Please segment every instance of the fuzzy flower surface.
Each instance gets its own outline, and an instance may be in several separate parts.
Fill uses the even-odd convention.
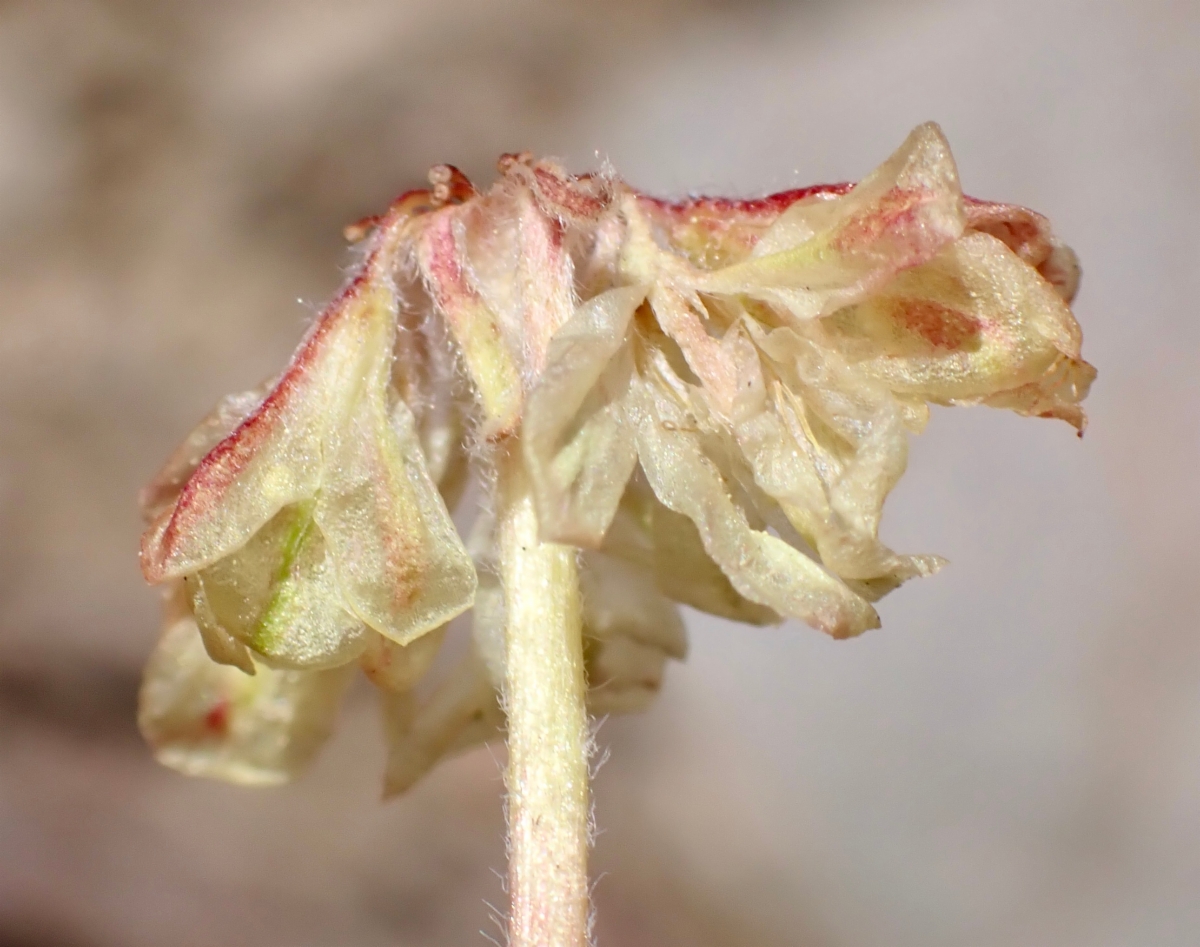
[[[388,790],[403,791],[442,757],[497,735],[504,719],[497,696],[504,669],[504,598],[496,571],[491,469],[500,450],[518,454],[532,485],[542,540],[579,548],[589,709],[596,714],[642,709],[659,690],[666,661],[687,652],[678,603],[753,625],[795,618],[840,639],[880,625],[873,603],[906,581],[938,570],[940,558],[894,552],[878,539],[883,503],[906,467],[907,435],[922,431],[931,405],[990,405],[1085,427],[1081,403],[1096,373],[1080,355],[1081,333],[1069,307],[1080,278],[1075,256],[1032,210],[963,197],[948,145],[936,125],[926,124],[866,180],[745,199],[697,198],[675,203],[647,197],[608,173],[571,177],[553,162],[505,155],[496,184],[482,193],[448,165],[431,171],[431,188],[402,195],[387,213],[350,228],[364,249],[356,274],[310,329],[282,374],[259,389],[224,399],[187,439],[141,496],[148,524],[140,556],[145,577],[166,588],[166,626],[145,674],[139,722],[161,761],[182,771],[248,783],[279,783],[297,775],[328,735],[352,670],[360,667],[382,692],[389,739]],[[436,680],[431,672],[449,621],[473,607],[471,648]],[[452,520],[466,496],[476,508],[465,542]]]

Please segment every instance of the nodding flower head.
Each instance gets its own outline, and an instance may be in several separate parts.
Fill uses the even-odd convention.
[[[571,177],[553,162],[506,154],[496,184],[482,193],[448,165],[432,169],[429,188],[402,195],[388,212],[347,229],[364,250],[355,275],[309,330],[283,374],[256,390],[224,399],[182,445],[141,497],[148,524],[140,555],[147,580],[167,586],[167,629],[149,666],[141,706],[142,728],[168,766],[239,781],[278,782],[295,774],[327,735],[351,666],[358,664],[384,693],[391,749],[387,785],[403,790],[442,756],[494,735],[504,719],[495,694],[503,673],[503,599],[495,572],[490,468],[498,450],[521,457],[532,485],[542,539],[579,547],[590,706],[595,713],[640,709],[657,693],[667,658],[683,658],[686,644],[676,602],[754,625],[795,617],[840,639],[879,625],[873,602],[907,580],[939,569],[937,556],[895,553],[878,539],[882,505],[906,466],[907,436],[925,426],[931,405],[984,404],[1085,426],[1081,403],[1096,372],[1080,356],[1080,330],[1068,306],[1080,279],[1075,256],[1032,210],[963,197],[947,142],[929,123],[863,182],[792,190],[753,201],[702,197],[674,203],[643,195],[608,173]],[[473,606],[473,647],[438,683],[426,681],[447,622]],[[466,543],[450,518],[465,494],[478,509]]]

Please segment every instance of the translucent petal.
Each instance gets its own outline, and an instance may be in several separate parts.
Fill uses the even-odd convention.
[[[1061,356],[1036,381],[988,396],[981,401],[988,406],[1013,410],[1022,415],[1055,418],[1067,421],[1082,434],[1087,425],[1087,418],[1080,404],[1087,394],[1096,376],[1096,368],[1083,361]]]
[[[702,384],[707,405],[727,422],[731,417],[738,394],[736,365],[722,346],[720,336],[724,328],[711,323],[709,311],[697,295],[667,283],[653,287],[650,293],[651,306],[659,328],[678,346],[688,366]]]
[[[935,572],[942,562],[937,556],[899,556],[877,540],[884,500],[904,470],[908,453],[903,409],[882,385],[853,371],[835,352],[817,345],[798,331],[786,328],[767,333],[746,322],[757,346],[742,332],[732,332],[725,346],[739,364],[739,404],[733,432],[760,488],[780,506],[790,523],[819,555],[823,564],[844,579],[886,579],[891,589],[910,578]]]
[[[176,579],[169,583],[171,600],[178,598],[180,608],[192,615],[198,627],[206,651],[213,662],[238,668],[248,675],[255,675],[256,669],[252,655],[246,645],[225,630],[212,612],[202,587],[194,582],[190,590],[186,579]],[[168,605],[168,615],[171,609]]]
[[[468,548],[474,561],[479,581],[472,613],[472,642],[475,651],[484,664],[494,687],[498,691],[502,689],[505,677],[505,659],[506,649],[505,632],[506,610],[504,594],[499,575],[499,563],[496,557],[495,536],[495,518],[489,508],[480,511],[472,527],[468,541]]]
[[[534,384],[544,365],[550,339],[571,317],[575,309],[574,266],[565,242],[565,230],[561,220],[545,210],[529,186],[520,186],[511,180],[456,214],[455,225],[458,252],[471,290],[481,298],[495,317],[512,350],[520,353],[521,372],[527,388]]]
[[[273,666],[296,669],[329,667],[355,660],[367,645],[367,630],[362,621],[344,607],[335,570],[322,535],[313,520],[310,504],[284,508],[241,549],[185,580],[192,597],[193,613],[207,637],[218,638],[223,634],[242,642]]]
[[[321,486],[324,442],[330,429],[336,429],[348,412],[365,376],[375,375],[371,364],[390,358],[389,336],[397,303],[391,286],[360,277],[335,301],[307,335],[281,379],[258,408],[205,456],[182,490],[174,506],[159,517],[143,537],[142,564],[147,580],[155,582],[192,573],[236,550],[284,506],[311,498]]]
[[[495,437],[513,429],[519,418],[523,396],[518,351],[511,348],[497,316],[468,282],[462,252],[455,239],[456,208],[447,208],[429,216],[417,246],[417,257],[432,300],[451,332],[476,391],[485,419],[484,436]]]
[[[221,399],[215,407],[174,451],[153,479],[139,494],[139,506],[147,522],[152,522],[173,505],[187,481],[208,452],[230,434],[260,405],[271,385],[267,385],[251,391],[230,395]]]
[[[404,645],[469,608],[476,586],[475,571],[443,501],[426,470],[411,414],[400,401],[389,412],[384,400],[385,380],[368,377],[358,382],[366,388],[355,401],[352,412],[330,438],[326,448],[325,473],[313,515],[336,564],[338,588],[345,606],[374,630]],[[386,372],[387,363],[378,363],[374,371]]]
[[[639,421],[637,434],[639,458],[653,491],[664,505],[691,518],[698,530],[705,549],[743,596],[763,604],[786,616],[798,618],[836,637],[848,637],[879,625],[878,617],[871,605],[802,553],[773,535],[750,527],[744,511],[732,502],[728,486],[702,448],[694,420],[676,394],[680,383],[661,357],[654,365],[655,378],[643,377],[633,386],[638,398]]]
[[[1021,206],[983,201],[967,197],[965,201],[968,229],[989,234],[1000,240],[1026,263],[1035,268],[1055,289],[1065,302],[1070,303],[1077,292],[1081,276],[1078,261],[1073,251],[1062,243],[1053,233],[1048,219],[1042,215]]]
[[[667,658],[665,652],[624,637],[600,642],[585,642],[585,660],[589,683],[587,698],[588,711],[595,716],[641,712],[649,708],[661,689]]]
[[[678,609],[665,598],[655,584],[653,575],[604,552],[589,550],[580,558],[580,589],[583,599],[583,635],[601,641],[627,637],[681,661],[688,653],[688,641]]]
[[[451,674],[427,699],[420,701],[411,693],[384,692],[384,715],[388,746],[388,756],[385,779],[385,796],[405,792],[443,758],[476,745],[498,735],[503,719],[493,686],[482,661],[472,652],[454,668]]]
[[[523,191],[518,193],[516,209],[520,242],[517,276],[523,332],[524,370],[528,386],[540,376],[545,365],[551,339],[572,317],[575,311],[573,263],[565,248],[563,226],[539,207],[532,194]]]
[[[659,590],[670,599],[708,613],[736,621],[757,625],[776,624],[781,617],[769,608],[743,597],[705,551],[699,532],[691,520],[661,504],[641,474],[637,472],[630,482],[604,541],[603,550],[652,575]]]
[[[628,351],[622,351],[630,319],[644,297],[644,290],[631,286],[606,292],[581,305],[574,316],[555,336],[549,347],[546,367],[537,386],[530,395],[522,431],[525,456],[533,484],[542,536],[549,541],[595,547],[601,542],[637,460],[633,434],[623,399],[633,367]]]
[[[429,319],[405,310],[397,336],[391,381],[397,400],[402,401],[414,418],[427,471],[441,493],[448,509],[454,510],[461,498],[469,479],[469,461],[466,445],[469,432],[470,396],[460,378],[453,345],[443,324],[438,320]],[[406,426],[401,413],[392,419],[399,437]]]
[[[674,252],[683,254],[692,265],[704,270],[715,270],[740,262],[750,255],[763,236],[786,209],[799,202],[815,203],[843,195],[854,186],[849,184],[827,184],[781,192],[761,198],[744,200],[715,197],[696,197],[674,204],[638,193],[637,206],[641,214],[653,222],[655,231],[664,235],[666,242]]]
[[[374,632],[368,633],[367,643],[359,663],[367,677],[379,688],[399,693],[411,691],[432,667],[445,637],[444,627],[417,638],[407,645],[401,645]]]
[[[830,343],[857,363],[857,368],[898,392],[919,396],[935,403],[974,403],[1033,384],[1038,391],[1056,386],[1056,366],[1065,361],[1071,365],[1072,387],[1055,389],[1065,406],[1076,405],[1090,384],[1091,369],[1079,360],[1080,332],[1072,314],[1053,287],[994,236],[972,232],[927,264],[903,273],[872,299],[823,321]]]
[[[677,608],[658,591],[653,575],[605,554],[592,551],[584,554],[580,564],[585,662],[589,687],[587,698],[590,711],[595,714],[622,713],[645,709],[656,695],[661,685],[666,659],[684,659],[687,646],[685,630]]]
[[[683,622],[675,605],[668,601],[659,590],[652,574],[618,558],[598,551],[586,551],[580,559],[580,581],[585,636],[601,642],[626,638],[659,651],[669,657],[682,660],[687,654],[687,641]]]
[[[706,275],[694,287],[713,294],[741,293],[779,305],[801,320],[824,315],[863,297],[897,272],[926,261],[963,232],[964,213],[957,173],[948,145],[938,127],[931,123],[918,127],[887,162],[843,196],[825,200],[798,201],[786,210],[756,245],[750,258]]]
[[[252,785],[269,785],[287,782],[299,774],[329,736],[350,671],[349,667],[326,671],[282,671],[260,666],[254,676],[210,660],[191,616],[176,614],[170,617],[163,634],[149,661],[141,691],[138,718],[140,727],[160,763],[184,773]]]

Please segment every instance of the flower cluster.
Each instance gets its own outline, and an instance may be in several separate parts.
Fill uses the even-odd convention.
[[[878,540],[882,503],[905,469],[907,435],[922,430],[932,405],[986,404],[1085,426],[1080,405],[1096,372],[1080,356],[1080,332],[1068,306],[1079,281],[1075,257],[1031,210],[964,198],[945,138],[933,124],[918,127],[894,155],[863,182],[790,191],[755,200],[696,198],[674,204],[648,197],[608,174],[570,176],[552,162],[505,155],[497,184],[482,194],[448,165],[431,171],[431,188],[402,195],[386,214],[350,228],[365,250],[356,274],[311,328],[282,375],[256,391],[227,398],[200,424],[141,496],[148,525],[140,555],[147,580],[167,585],[166,626],[142,688],[141,726],[163,762],[186,771],[244,782],[274,783],[294,776],[327,736],[352,667],[360,666],[384,694],[390,746],[388,788],[403,790],[444,755],[491,737],[504,723],[497,692],[504,668],[504,601],[496,567],[490,472],[500,451],[525,464],[543,540],[579,548],[589,708],[597,714],[643,708],[659,689],[666,659],[683,657],[686,645],[677,603],[754,625],[795,617],[838,638],[879,626],[873,602],[910,578],[937,570],[938,557],[896,553]],[[429,677],[448,622],[473,606],[471,649],[439,682]],[[476,513],[465,543],[450,516],[465,505]]]

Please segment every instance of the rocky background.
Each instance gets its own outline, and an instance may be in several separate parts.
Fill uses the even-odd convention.
[[[951,568],[886,600],[883,630],[840,644],[800,627],[755,631],[689,615],[694,650],[648,715],[605,723],[599,739],[612,752],[596,783],[598,943],[612,947],[1131,947],[1191,947],[1200,928],[1200,644],[1196,606],[1200,449],[1200,54],[1200,6],[1180,0],[812,0],[808,2],[513,0],[0,0],[0,947],[351,947],[486,944],[488,903],[503,905],[499,763],[484,750],[449,763],[407,797],[380,805],[381,736],[369,692],[356,694],[333,743],[303,782],[263,793],[190,780],[155,767],[133,726],[138,672],[157,632],[157,600],[137,573],[135,491],[220,394],[249,387],[278,368],[348,262],[339,228],[421,181],[428,165],[448,160],[487,183],[496,154],[513,149],[558,154],[579,171],[605,158],[643,189],[751,193],[867,173],[922,119],[940,120],[954,145],[967,192],[1042,209],[1082,257],[1085,355],[1101,369],[1082,443],[1064,426],[980,410],[936,411],[885,518],[885,537],[899,549],[948,555]]]

